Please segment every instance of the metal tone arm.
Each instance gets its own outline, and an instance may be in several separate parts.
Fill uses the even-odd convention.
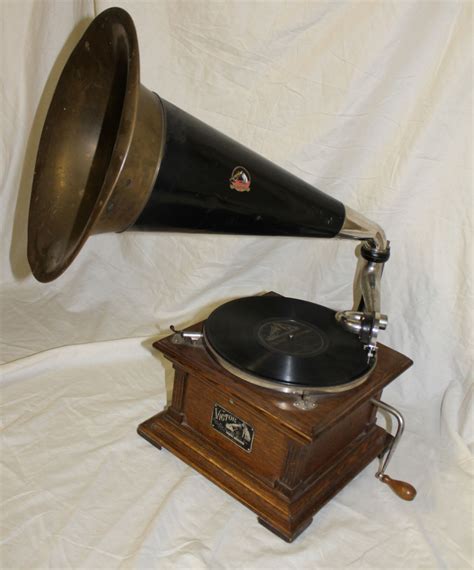
[[[380,226],[350,208],[346,206],[346,215],[344,223],[337,237],[363,241],[359,254],[359,258],[354,279],[354,302],[352,311],[341,311],[336,314],[336,319],[345,329],[358,335],[368,351],[368,359],[371,360],[375,355],[377,348],[377,337],[380,330],[385,330],[388,323],[387,316],[381,313],[380,284],[384,263],[389,257],[390,248],[384,232]]]

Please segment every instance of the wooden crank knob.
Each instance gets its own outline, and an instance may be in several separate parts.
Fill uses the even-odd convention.
[[[387,484],[394,493],[402,499],[408,501],[412,501],[415,497],[417,493],[416,489],[410,484],[406,482],[398,480],[393,479],[387,475],[383,473],[379,478],[383,483]]]

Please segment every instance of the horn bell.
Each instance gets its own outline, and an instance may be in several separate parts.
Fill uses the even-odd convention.
[[[162,104],[159,97],[140,84],[138,43],[134,23],[126,11],[111,7],[93,20],[70,56],[61,75],[48,111],[41,136],[34,174],[28,225],[28,260],[34,276],[41,282],[49,282],[61,275],[72,262],[89,235],[112,231],[123,231],[135,221],[147,200],[157,174],[163,150],[164,124]]]

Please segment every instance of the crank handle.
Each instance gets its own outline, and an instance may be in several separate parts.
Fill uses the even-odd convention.
[[[376,476],[380,481],[388,485],[393,492],[399,497],[404,500],[408,501],[412,501],[416,496],[417,492],[415,488],[409,483],[399,480],[392,479],[388,474],[377,473]]]
[[[372,397],[371,401],[373,405],[391,414],[397,421],[397,430],[390,443],[385,458],[381,455],[381,464],[376,476],[380,481],[388,485],[393,492],[402,499],[408,501],[412,501],[415,497],[417,493],[416,489],[409,483],[402,481],[393,479],[386,474],[385,471],[403,433],[405,423],[402,414],[397,410],[391,406]]]

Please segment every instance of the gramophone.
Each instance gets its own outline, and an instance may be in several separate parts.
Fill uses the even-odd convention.
[[[138,43],[133,21],[123,9],[109,8],[94,19],[70,56],[57,85],[41,135],[33,183],[28,228],[28,258],[33,273],[40,282],[49,282],[64,273],[91,234],[129,230],[203,232],[222,234],[278,235],[305,238],[343,238],[362,241],[354,283],[354,309],[337,312],[316,304],[271,293],[228,301],[213,311],[205,321],[180,331],[172,327],[172,334],[153,345],[173,363],[175,374],[172,400],[165,409],[139,426],[138,433],[156,446],[166,448],[253,510],[262,524],[287,541],[293,540],[310,522],[317,511],[377,456],[381,463],[375,476],[406,500],[412,500],[417,492],[410,484],[391,479],[385,471],[405,426],[400,412],[380,400],[383,388],[411,365],[410,359],[377,342],[378,334],[387,327],[387,317],[381,311],[380,284],[384,263],[389,259],[390,247],[382,229],[375,223],[169,103],[140,84]],[[395,436],[375,423],[378,408],[392,414],[398,424]]]

